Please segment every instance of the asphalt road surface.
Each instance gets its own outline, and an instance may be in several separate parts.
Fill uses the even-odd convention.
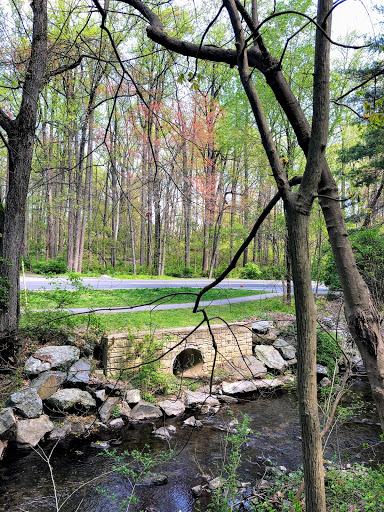
[[[106,277],[101,278],[83,278],[82,281],[84,285],[101,290],[148,288],[177,288],[190,287],[200,289],[207,285],[212,280],[204,279],[144,280],[123,280]],[[259,300],[282,295],[282,285],[280,281],[228,279],[216,286],[219,288],[232,288],[252,290],[265,292],[261,294],[227,299],[220,299],[199,302],[201,307],[223,305]],[[164,303],[145,306],[129,307],[98,308],[94,310],[87,308],[83,308],[69,309],[68,311],[75,313],[87,313],[91,311],[98,313],[115,313],[124,311],[129,312],[176,309],[185,308],[193,308],[194,303],[168,304]],[[63,288],[70,289],[74,289],[66,278],[49,279],[42,277],[26,276],[25,283],[27,290],[36,290],[53,289],[59,285]],[[322,285],[318,287],[318,293],[327,293],[327,288]],[[21,277],[21,288],[24,289],[24,282]],[[313,289],[316,290],[316,283],[313,283]]]

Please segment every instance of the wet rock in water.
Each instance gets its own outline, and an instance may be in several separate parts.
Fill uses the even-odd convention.
[[[122,418],[118,418],[111,420],[109,423],[109,427],[113,429],[120,429],[124,427],[125,425],[125,424]]]
[[[99,409],[98,413],[100,418],[102,422],[108,422],[115,408],[117,409],[117,405],[118,405],[120,399],[117,397],[110,397],[105,401],[100,409]]]
[[[203,423],[199,420],[198,420],[193,416],[192,416],[183,421],[183,426],[190,426],[195,428],[199,428],[203,426]]]
[[[34,419],[20,420],[17,423],[17,430],[16,441],[19,448],[24,448],[35,447],[47,433],[53,430],[54,426],[47,415],[43,415],[38,418]]]
[[[118,409],[120,417],[121,417],[125,420],[129,420],[131,416],[131,409],[127,402],[123,400],[122,402],[118,404]]]
[[[151,485],[158,486],[167,484],[168,480],[168,479],[167,475],[163,474],[153,474],[143,478],[139,483],[140,485],[153,486]]]
[[[125,393],[124,400],[129,404],[138,404],[141,400],[140,390],[138,389],[130,389],[132,390],[127,390]]]
[[[163,416],[161,409],[155,405],[144,401],[140,401],[131,411],[131,420],[136,421],[155,419],[159,418]]]
[[[42,401],[37,393],[36,389],[32,388],[27,388],[10,395],[7,401],[7,406],[15,409],[18,413],[27,418],[38,418],[42,414],[43,408]]]
[[[219,401],[228,404],[233,404],[238,403],[238,399],[229,395],[221,394],[222,395],[218,395],[218,397]]]
[[[48,398],[60,388],[60,387],[65,381],[67,377],[66,373],[58,371],[56,372],[44,372],[38,377],[31,381],[30,388],[34,388],[41,399],[44,400]]]
[[[325,366],[320,364],[316,364],[316,373],[319,375],[324,375],[324,376],[328,375],[329,370],[328,367]]]
[[[55,368],[63,369],[67,368],[78,360],[80,356],[80,352],[77,347],[66,345],[61,346],[47,346],[39,349],[26,361],[25,368],[25,372],[32,374]],[[36,362],[40,360],[40,365]]]
[[[88,392],[75,388],[70,388],[57,391],[47,399],[47,403],[52,409],[60,411],[67,411],[73,408],[82,409],[88,409],[96,407],[96,402]]]
[[[171,417],[173,417],[181,415],[185,412],[185,407],[184,403],[179,400],[165,400],[158,403],[158,406],[162,409],[166,416]]]
[[[225,480],[220,477],[216,477],[208,482],[208,485],[211,490],[215,490],[220,489],[225,486]]]
[[[239,378],[254,378],[263,377],[267,374],[267,369],[263,363],[255,357],[250,355],[242,357],[238,357],[230,361],[225,363],[224,367],[227,373],[231,376]]]
[[[222,385],[223,393],[227,394],[227,395],[247,393],[256,391],[257,388],[256,388],[255,384],[251,381],[243,380],[245,381],[240,381],[231,383],[227,382],[223,382]]]
[[[271,322],[267,321],[257,321],[252,323],[252,331],[258,334],[264,334],[268,333],[269,329],[271,329],[273,328],[273,324]]]
[[[169,430],[165,427],[161,427],[153,431],[153,434],[158,437],[166,440],[170,440],[171,438],[171,436]]]
[[[72,384],[85,385],[89,383],[89,379],[91,367],[91,362],[85,358],[81,358],[69,368],[68,375],[68,382]]]
[[[201,404],[204,404],[212,406],[220,405],[218,399],[212,396],[207,393],[198,392],[198,391],[195,392],[187,390],[185,393],[185,399],[184,401],[185,407],[194,407]]]
[[[13,412],[12,408],[5,408],[0,410],[0,435],[2,438],[7,437],[11,437],[16,430],[17,426],[16,425],[16,419]]]
[[[95,442],[91,442],[90,445],[91,447],[103,450],[107,450],[110,448],[110,444],[106,441],[97,441]]]
[[[256,345],[254,348],[254,353],[257,358],[261,361],[269,368],[273,369],[282,370],[286,365],[285,361],[277,350],[273,346],[267,345]]]
[[[198,485],[196,486],[191,488],[191,491],[194,496],[197,497],[201,496],[203,490],[202,485]]]
[[[1,461],[5,453],[5,451],[8,445],[8,441],[4,440],[0,440],[0,459]]]

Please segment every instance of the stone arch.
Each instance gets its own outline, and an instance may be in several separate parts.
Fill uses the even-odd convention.
[[[176,375],[189,370],[196,369],[202,367],[204,361],[202,352],[200,348],[195,346],[187,346],[176,355],[172,362],[172,374]]]

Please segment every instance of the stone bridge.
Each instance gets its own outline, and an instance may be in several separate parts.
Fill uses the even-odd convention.
[[[107,376],[116,375],[123,369],[132,367],[142,362],[138,349],[149,336],[158,341],[159,348],[156,352],[158,356],[164,354],[160,361],[162,372],[177,374],[183,371],[185,376],[189,369],[198,368],[199,375],[210,375],[212,369],[215,353],[210,332],[207,326],[201,326],[191,334],[193,327],[159,330],[152,333],[141,331],[129,334],[125,333],[109,335],[103,342],[103,356],[104,370]],[[223,324],[210,326],[218,348],[216,366],[240,356],[252,355],[252,323],[237,323],[229,326]]]

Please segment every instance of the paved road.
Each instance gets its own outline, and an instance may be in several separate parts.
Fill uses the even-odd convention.
[[[165,288],[180,288],[184,287],[201,288],[205,286],[212,281],[205,279],[145,280],[123,280],[108,278],[84,278],[82,280],[84,285],[90,286],[95,289],[108,289]],[[261,294],[227,299],[219,299],[200,302],[200,307],[224,305],[246,302],[274,297],[282,295],[282,285],[280,281],[227,279],[216,287],[224,289],[229,288],[254,290],[266,292]],[[124,311],[129,312],[179,309],[183,308],[188,309],[193,308],[194,303],[170,304],[157,304],[130,308],[125,307],[103,308],[94,309],[96,313],[116,313]],[[26,276],[26,289],[31,290],[51,289],[60,284],[63,288],[70,289],[74,289],[68,282],[66,278],[59,278],[54,281],[43,277]],[[69,309],[68,312],[77,313],[87,313],[94,310],[87,308],[77,308],[75,309]],[[319,286],[318,293],[326,293],[327,289],[325,286]],[[317,283],[313,283],[314,291]],[[21,280],[21,288],[24,284]]]
[[[126,280],[110,278],[82,278],[83,285],[90,286],[95,289],[131,289],[154,288],[180,288],[185,287],[202,288],[212,281],[207,279],[173,279],[167,280],[155,279],[151,280],[131,279]],[[216,287],[219,288],[229,288],[253,290],[268,292],[282,292],[282,285],[280,281],[264,280],[254,280],[226,279]],[[73,289],[66,278],[62,277],[54,279],[32,276],[26,276],[26,286],[27,290],[32,290],[53,289],[59,284],[64,288],[69,289]],[[319,286],[319,293],[325,293],[328,289],[323,286]],[[21,289],[25,288],[21,277],[20,282]],[[313,285],[315,289],[315,283]]]

